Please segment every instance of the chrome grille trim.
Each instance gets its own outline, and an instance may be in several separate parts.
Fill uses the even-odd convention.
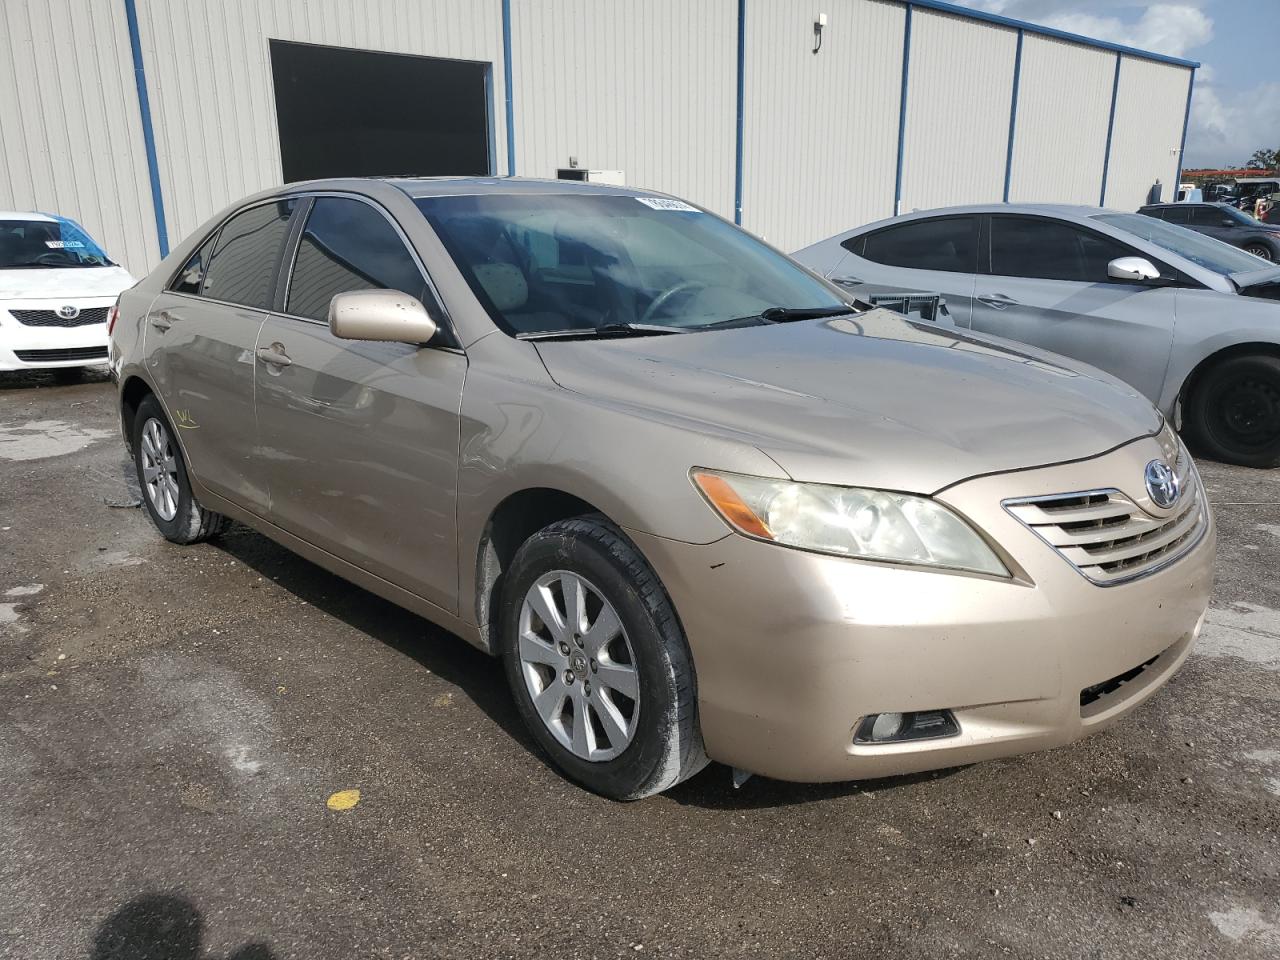
[[[1116,488],[1106,488],[1035,497],[1003,500],[1004,508],[1050,546],[1089,581],[1100,586],[1111,586],[1148,576],[1177,561],[1199,543],[1208,528],[1208,511],[1201,484],[1188,456],[1182,454],[1175,465],[1184,492],[1176,505],[1162,516],[1149,513]]]

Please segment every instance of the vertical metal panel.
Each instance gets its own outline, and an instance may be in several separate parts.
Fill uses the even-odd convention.
[[[120,3],[91,0],[35,0],[0,3],[0,209],[35,210],[59,213],[79,221],[113,257],[137,275],[145,272],[159,255],[124,6]]]
[[[918,8],[913,18],[911,61],[901,212],[962,203],[1000,201],[1003,195],[1017,39],[1017,30]]]
[[[1122,65],[1116,107],[1115,125],[1104,202],[1107,207],[1132,210],[1144,203],[1155,180],[1161,180],[1164,201],[1176,199],[1177,180],[1188,93],[1192,72],[1189,68],[1126,57]]]
[[[906,10],[902,4],[869,0],[824,0],[820,3],[798,4],[791,0],[747,0],[744,187],[743,224],[784,250],[793,250],[842,230],[891,215],[894,189]],[[820,51],[815,55],[813,24],[819,11],[829,14]]]
[[[1092,205],[1097,201],[1100,175],[1105,159],[1115,54],[1028,33],[1025,37],[1009,198],[1013,202],[1056,202]]]
[[[270,38],[397,53],[467,59],[499,65],[503,58],[500,0],[366,0],[360,4],[336,0],[136,0],[154,115],[157,151],[172,243],[176,244],[221,207],[255,191],[281,183],[282,172],[269,57]],[[494,120],[505,127],[506,86],[502,70],[493,70]],[[384,91],[387,96],[448,96],[448,91]]]
[[[623,170],[628,184],[668,191],[704,205],[726,217],[733,216],[737,0],[646,0],[526,0],[512,5],[518,165],[521,175],[549,178],[573,156],[586,168]]]

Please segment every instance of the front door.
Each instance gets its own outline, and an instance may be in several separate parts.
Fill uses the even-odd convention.
[[[258,341],[256,380],[259,448],[270,491],[269,519],[296,536],[452,612],[457,612],[456,489],[459,408],[466,369],[466,355],[447,345],[447,329],[437,345],[338,340],[326,324],[329,301],[336,293],[364,289],[398,289],[421,300],[439,321],[443,319],[416,260],[387,214],[367,201],[351,197],[316,197],[299,240],[283,311],[268,318]]]
[[[258,335],[273,301],[277,273],[296,200],[261,203],[236,214],[192,255],[166,291],[152,303],[145,333],[146,364],[177,433],[192,472],[202,485],[256,513],[266,512],[267,498],[265,479],[255,460],[254,355]]]
[[[977,278],[971,323],[972,329],[1037,346],[1098,367],[1125,381],[1156,403],[1160,397],[1170,355],[1175,318],[1175,289],[1109,280],[1106,270],[1110,261],[1123,256],[1146,256],[1112,239],[1067,222],[1040,217],[999,215],[990,217],[990,270]]]

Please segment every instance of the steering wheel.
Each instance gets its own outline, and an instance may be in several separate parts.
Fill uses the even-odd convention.
[[[648,323],[656,316],[676,297],[696,289],[701,290],[708,288],[708,284],[695,280],[685,280],[667,289],[654,298],[645,310],[640,318],[639,323]]]
[[[42,254],[36,257],[32,262],[36,264],[53,266],[66,265],[71,263],[70,259],[65,253],[50,251]]]

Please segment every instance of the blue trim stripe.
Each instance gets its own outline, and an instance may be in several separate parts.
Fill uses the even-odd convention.
[[[161,258],[166,257],[170,253],[153,126],[142,52],[135,0],[124,0],[139,104],[144,145],[157,230],[157,237]]]
[[[913,5],[969,19],[982,21],[1021,30],[1038,35],[1067,41],[1158,62],[1199,69],[1200,63],[1127,46],[1108,42],[1007,17],[957,5],[943,0],[906,0],[908,7]]]
[[[1108,126],[1104,156],[1104,160],[1100,193],[1099,206],[1105,206],[1105,202],[1109,172],[1109,164],[1112,146],[1121,69],[1123,59],[1122,55],[1116,54],[1115,68]]]
[[[743,221],[743,196],[745,85],[746,6],[746,0],[738,0],[737,74],[736,109],[735,178],[734,223],[740,225]]]
[[[1020,89],[1020,79],[1024,42],[1024,30],[1018,29],[1011,103],[1005,177],[1004,181],[1003,198],[1004,202],[1009,202],[1016,127],[1017,112]]]
[[[501,15],[502,19],[505,99],[505,115],[508,162],[508,176],[516,176],[516,158],[512,58],[511,0],[502,0]]]
[[[1181,177],[1184,166],[1184,156],[1189,124],[1189,118],[1195,82],[1196,70],[1192,69],[1189,82],[1183,129],[1179,152],[1177,173],[1173,189],[1173,199],[1177,200],[1177,193],[1181,181]]]
[[[900,110],[893,215],[897,216],[901,211],[905,139],[905,130],[907,118],[910,54],[911,48],[913,3],[907,3],[905,15],[902,67]]]

